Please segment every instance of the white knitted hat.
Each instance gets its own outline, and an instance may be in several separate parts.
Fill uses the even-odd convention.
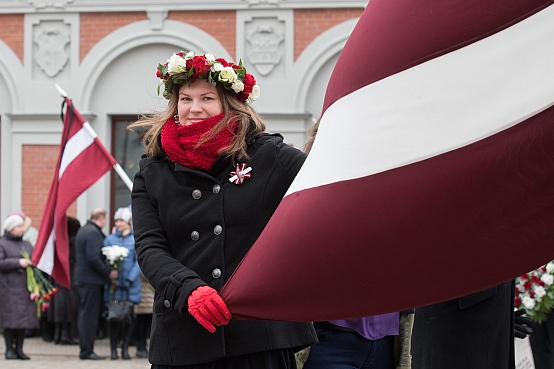
[[[24,219],[19,215],[14,214],[9,216],[5,219],[5,220],[3,224],[3,229],[9,231],[13,230],[16,226],[25,224],[24,223]]]
[[[124,221],[129,224],[130,224],[131,218],[132,217],[131,210],[127,207],[122,207],[117,210],[114,215],[114,220],[116,220],[120,219]]]

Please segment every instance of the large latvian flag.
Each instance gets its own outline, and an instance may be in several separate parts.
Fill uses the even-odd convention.
[[[464,295],[507,281],[554,258],[554,1],[536,0],[431,0],[409,1],[371,0],[341,53],[327,88],[320,128],[310,155],[270,222],[221,293],[235,317],[301,321],[316,321],[372,315],[420,306]]]
[[[43,271],[51,275],[57,283],[65,287],[70,288],[69,252],[66,211],[73,202],[117,163],[113,157],[100,142],[91,126],[74,107],[70,98],[65,99],[66,110],[57,166],[44,212],[32,258],[33,264]]]

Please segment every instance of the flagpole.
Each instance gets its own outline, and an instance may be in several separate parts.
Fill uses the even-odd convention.
[[[132,191],[133,185],[133,183],[120,165],[121,164],[117,163],[113,167],[117,174],[118,174],[130,191]],[[67,98],[67,93],[57,84],[55,84],[55,86],[58,91],[63,98]],[[96,135],[95,131],[91,132],[92,136],[96,136]],[[86,130],[91,128],[85,125]]]
[[[113,166],[116,172],[127,186],[128,187],[130,191],[132,191],[133,185],[133,183],[120,165],[119,163]]]

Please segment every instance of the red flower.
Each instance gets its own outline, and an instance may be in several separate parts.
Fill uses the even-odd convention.
[[[514,300],[514,304],[517,308],[518,307],[521,305],[522,301],[520,297],[516,297]]]
[[[525,282],[524,284],[524,288],[527,290],[531,289],[532,285],[531,282]]]
[[[534,298],[535,294],[534,290],[533,292],[532,290],[529,295],[530,295],[531,298]]]
[[[200,76],[205,77],[210,71],[210,66],[211,68],[210,62],[204,57],[206,56],[194,56],[191,60],[191,65],[194,71],[194,73],[191,79],[194,77],[195,79],[199,77]],[[188,68],[188,62],[187,60],[187,70]]]
[[[539,281],[539,280],[538,276],[534,275],[531,277],[531,281],[535,283]]]
[[[528,279],[528,274],[525,274],[520,277],[522,279]]]
[[[539,281],[538,282],[539,286],[540,286],[544,287],[545,285],[545,283],[541,280]]]
[[[231,66],[231,64],[227,62],[224,58],[217,58],[216,61],[220,63],[225,67]]]

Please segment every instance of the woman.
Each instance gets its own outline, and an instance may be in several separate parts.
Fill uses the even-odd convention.
[[[141,301],[140,269],[137,262],[137,258],[134,246],[134,237],[131,225],[131,212],[129,208],[119,208],[114,215],[115,225],[116,231],[105,238],[104,245],[109,246],[116,245],[125,247],[129,250],[128,254],[123,261],[122,267],[119,271],[114,289],[111,282],[105,286],[104,299],[107,304],[110,300],[127,301],[137,304]],[[110,358],[114,360],[118,359],[117,346],[122,346],[121,356],[123,360],[131,360],[128,349],[133,333],[132,326],[132,322],[125,322],[109,321],[109,331],[111,354]]]
[[[163,94],[169,101],[166,111],[152,118],[143,118],[132,126],[150,127],[144,138],[146,152],[135,177],[132,196],[136,246],[141,269],[156,291],[149,357],[153,369],[174,368],[188,369],[221,368],[295,368],[294,352],[316,342],[316,337],[312,324],[268,321],[230,321],[231,313],[217,292],[231,275],[263,229],[305,160],[305,154],[283,142],[282,136],[265,134],[265,125],[249,103],[260,95],[254,77],[246,72],[245,68],[209,54],[179,53],[173,55],[167,63],[158,67],[157,75],[163,82]]]
[[[29,360],[28,356],[24,354],[22,350],[26,329],[36,329],[40,326],[37,314],[37,306],[30,298],[30,294],[27,288],[27,276],[25,268],[31,265],[31,261],[22,256],[22,250],[32,255],[32,246],[29,242],[22,239],[24,231],[24,218],[15,214],[7,217],[3,224],[4,234],[0,240],[0,297],[0,313],[6,347],[5,358],[9,360],[14,359]]]
[[[57,293],[53,295],[50,304],[48,311],[48,321],[53,322],[55,326],[54,337],[54,343],[64,345],[75,345],[79,344],[73,338],[72,332],[76,330],[78,303],[78,298],[73,287],[70,290],[56,283]],[[81,227],[79,220],[73,217],[67,216],[68,229],[69,259],[71,281],[74,281],[73,275],[75,263],[75,239],[77,232]]]

